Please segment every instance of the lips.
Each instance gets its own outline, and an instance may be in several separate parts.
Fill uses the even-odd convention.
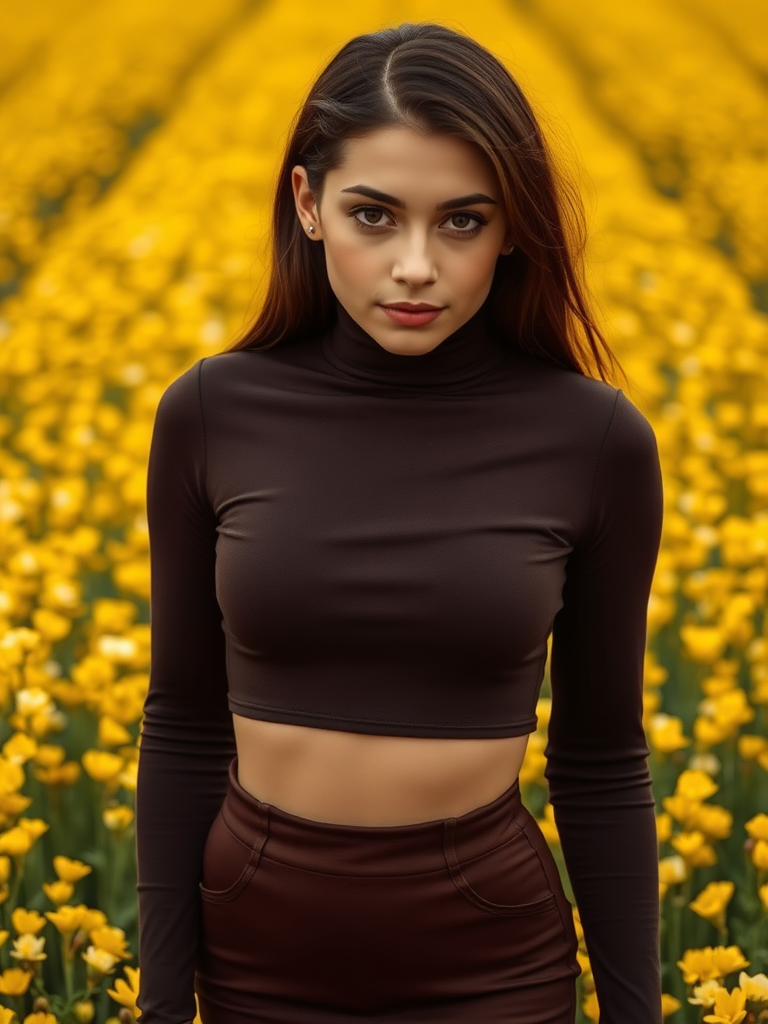
[[[404,303],[395,303],[393,304],[382,304],[385,308],[398,309],[408,312],[436,311],[444,307],[440,307],[425,303],[416,304]]]

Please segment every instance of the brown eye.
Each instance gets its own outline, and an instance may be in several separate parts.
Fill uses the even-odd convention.
[[[384,224],[380,217],[385,214],[389,216],[386,211],[379,207],[363,207],[351,212],[358,226],[365,228],[375,228]],[[369,215],[377,216],[378,214],[379,219],[372,222],[369,218]],[[366,220],[360,220],[359,215],[363,215]]]

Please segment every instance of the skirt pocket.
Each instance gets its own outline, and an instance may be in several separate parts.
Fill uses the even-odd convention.
[[[445,825],[445,839],[444,848],[446,861],[453,883],[466,900],[487,913],[505,916],[523,916],[545,912],[556,903],[556,897],[537,852],[522,828],[501,845],[469,859],[461,858],[457,855],[453,820],[446,820]]]
[[[208,902],[224,903],[234,901],[250,882],[259,865],[266,837],[266,831],[258,835],[255,842],[249,845],[233,833],[220,811],[209,830],[204,850],[202,876],[199,885],[201,897]]]

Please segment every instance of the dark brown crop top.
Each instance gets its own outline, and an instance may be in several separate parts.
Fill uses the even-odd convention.
[[[648,421],[619,389],[515,351],[486,326],[485,307],[428,355],[408,356],[387,352],[337,303],[334,329],[312,338],[202,358],[170,384],[158,406],[149,460],[147,502],[151,560],[151,673],[142,731],[137,806],[142,1024],[181,1024],[194,1016],[193,984],[198,936],[198,885],[204,841],[226,790],[228,765],[235,752],[231,715],[362,733],[432,737],[500,737],[531,733],[551,635],[552,712],[548,732],[546,775],[566,863],[585,931],[603,1024],[661,1024],[657,839],[641,704],[647,607],[662,525],[662,483],[655,435]]]

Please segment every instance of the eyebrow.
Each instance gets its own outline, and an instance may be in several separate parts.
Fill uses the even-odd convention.
[[[358,184],[341,190],[342,193],[352,193],[359,194],[401,209],[405,208],[405,204],[402,200],[362,184]],[[449,210],[468,205],[484,203],[498,205],[497,201],[482,193],[474,193],[469,195],[445,201],[436,205],[435,209],[439,211]]]

